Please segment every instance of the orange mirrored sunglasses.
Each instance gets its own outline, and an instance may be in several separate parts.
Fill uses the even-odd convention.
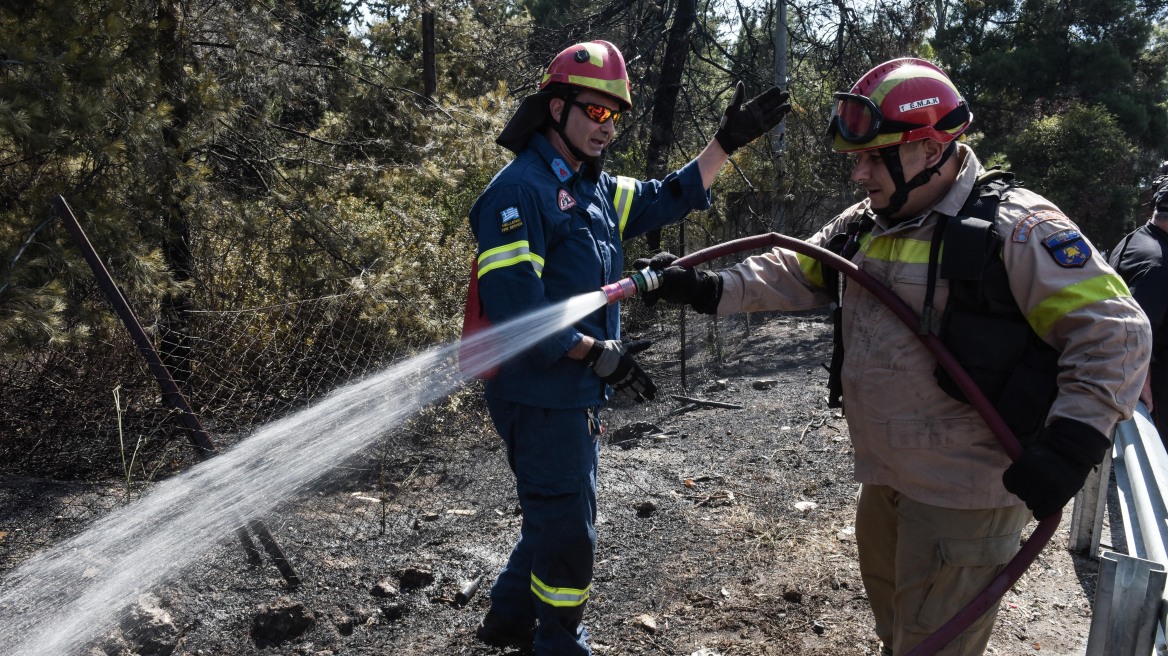
[[[605,106],[591,103],[585,103],[573,100],[573,104],[583,110],[590,119],[599,124],[603,124],[611,118],[615,125],[620,119],[621,115],[621,111],[615,111]]]

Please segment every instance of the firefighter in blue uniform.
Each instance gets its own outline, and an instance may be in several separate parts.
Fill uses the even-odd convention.
[[[474,281],[487,320],[496,324],[583,293],[594,292],[623,276],[623,241],[682,219],[688,212],[710,207],[709,187],[730,153],[776,126],[789,109],[786,92],[774,88],[745,103],[740,82],[714,139],[695,160],[660,181],[640,181],[603,172],[603,156],[622,113],[633,106],[623,55],[610,42],[592,41],[565,48],[551,63],[536,93],[526,98],[496,141],[518,155],[491,182],[471,209],[470,223],[479,245]],[[537,655],[591,654],[582,618],[591,587],[596,539],[595,528],[599,425],[595,411],[607,400],[610,387],[639,401],[653,398],[656,388],[621,340],[618,306],[600,309],[505,364],[486,384],[486,398],[492,421],[505,443],[523,515],[520,539],[491,590],[491,609],[476,630],[480,640],[494,645],[534,645]]]

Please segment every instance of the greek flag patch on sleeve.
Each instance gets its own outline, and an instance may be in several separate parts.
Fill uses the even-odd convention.
[[[501,233],[508,233],[524,226],[517,207],[510,207],[500,211],[501,223]]]

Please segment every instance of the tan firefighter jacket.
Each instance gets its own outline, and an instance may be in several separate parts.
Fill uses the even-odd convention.
[[[977,412],[941,391],[934,375],[935,359],[909,328],[859,283],[847,284],[843,297],[843,398],[855,456],[854,475],[860,483],[887,485],[916,500],[943,507],[970,509],[1013,506],[1022,502],[1004,489],[1000,478],[1010,459]],[[1003,242],[1003,256],[1015,300],[1038,336],[1060,352],[1059,393],[1046,421],[1060,416],[1081,421],[1110,436],[1115,422],[1131,416],[1147,371],[1151,341],[1149,323],[1122,281],[1090,243],[1063,231],[1079,229],[1049,201],[1024,188],[1013,188],[1000,204],[995,227]],[[929,213],[893,226],[880,218],[851,261],[890,288],[919,314],[924,303],[930,242],[939,214],[957,215],[983,169],[972,150],[962,144],[955,155],[961,162],[958,178],[948,194]],[[803,310],[831,303],[823,287],[823,264],[785,249],[777,248],[721,272],[724,287],[717,314],[765,310]],[[807,241],[820,247],[868,210],[868,199],[843,212]],[[949,290],[946,279],[936,285],[934,331],[938,331]]]

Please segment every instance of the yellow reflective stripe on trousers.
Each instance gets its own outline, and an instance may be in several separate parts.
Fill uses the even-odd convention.
[[[529,242],[525,240],[511,243],[484,251],[478,258],[478,277],[480,278],[488,271],[524,262],[530,262],[537,276],[542,276],[542,271],[544,267],[544,259],[538,255],[530,252]]]
[[[1112,298],[1129,297],[1131,293],[1121,278],[1112,274],[1103,274],[1065,287],[1043,300],[1030,311],[1026,318],[1038,336],[1045,336],[1056,322],[1070,312],[1086,306],[1092,303]]]
[[[547,604],[558,607],[574,607],[582,604],[588,599],[591,583],[585,589],[561,588],[549,587],[540,581],[533,572],[531,576],[531,591]]]
[[[619,221],[619,233],[623,241],[623,234],[631,209],[635,187],[635,179],[624,176],[618,176],[613,202]]]

